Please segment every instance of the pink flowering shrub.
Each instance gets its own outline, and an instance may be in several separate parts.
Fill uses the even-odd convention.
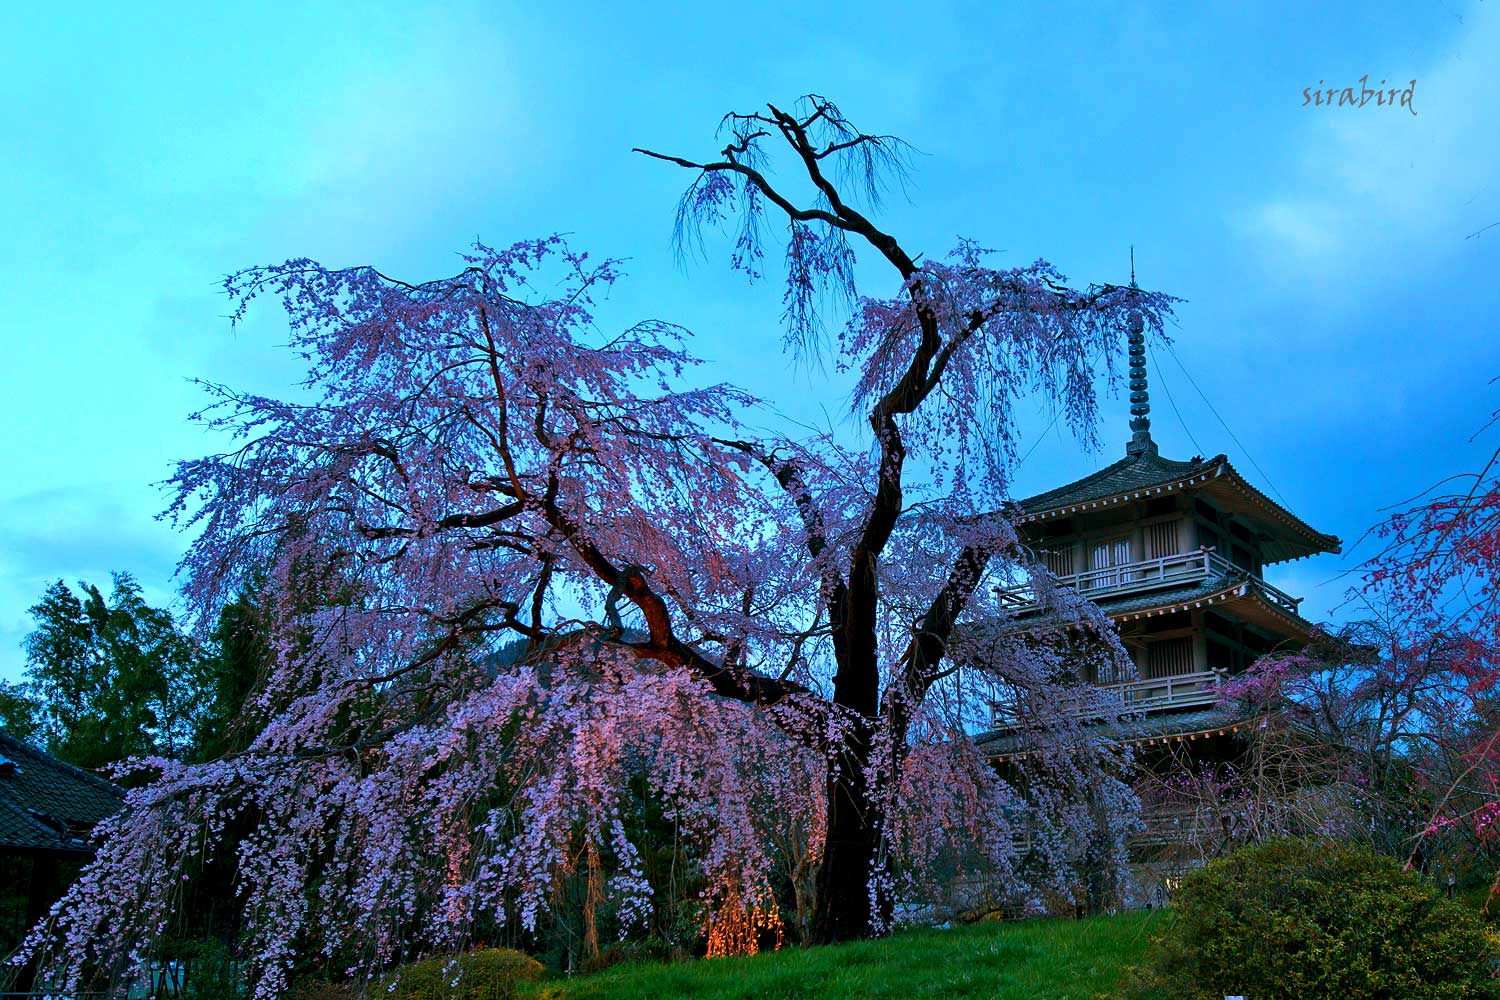
[[[1449,476],[1391,515],[1373,532],[1384,547],[1364,565],[1363,590],[1388,607],[1395,626],[1419,639],[1436,632],[1465,637],[1470,649],[1467,666],[1453,691],[1456,697],[1479,702],[1483,709],[1473,715],[1465,736],[1444,749],[1453,766],[1447,781],[1434,788],[1435,803],[1423,832],[1424,844],[1466,842],[1487,847],[1493,844],[1493,819],[1500,796],[1500,725],[1494,707],[1500,673],[1500,449],[1494,450],[1478,471]],[[1500,856],[1489,854],[1494,893],[1500,897]],[[1492,413],[1475,438],[1493,431],[1499,412]]]
[[[1303,652],[1265,657],[1224,687],[1223,699],[1259,714],[1248,730],[1252,762],[1238,774],[1243,796],[1254,806],[1285,805],[1281,833],[1319,833],[1361,840],[1388,854],[1428,867],[1465,871],[1497,860],[1491,835],[1497,787],[1493,713],[1488,692],[1495,661],[1490,645],[1453,629],[1424,632],[1370,621],[1316,636]],[[1296,816],[1292,795],[1300,796],[1301,814]]]

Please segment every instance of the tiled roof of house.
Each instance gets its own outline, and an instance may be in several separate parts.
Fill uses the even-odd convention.
[[[86,835],[94,825],[121,809],[124,790],[100,777],[63,762],[0,730],[0,851],[52,851],[79,854],[89,853]]]

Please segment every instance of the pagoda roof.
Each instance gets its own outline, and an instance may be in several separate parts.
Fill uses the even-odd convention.
[[[1205,460],[1197,456],[1187,461],[1166,460],[1153,450],[1132,455],[1073,482],[1020,501],[1020,506],[1029,517],[1073,511],[1083,505],[1148,490],[1154,491],[1177,481],[1194,479],[1211,470],[1216,460]]]
[[[1314,627],[1296,611],[1297,601],[1256,577],[1244,572],[1236,571],[1165,589],[1102,597],[1094,600],[1101,612],[1117,625],[1178,612],[1218,606],[1239,618],[1257,625],[1271,633],[1307,641]],[[1014,628],[1023,630],[1054,624],[1060,620],[1053,614],[1034,615],[1015,619]]]
[[[0,852],[54,852],[83,856],[93,852],[87,841],[88,833],[97,823],[119,811],[123,803],[124,791],[103,778],[63,762],[0,730]]]
[[[1263,526],[1262,551],[1265,563],[1271,564],[1325,552],[1340,553],[1342,541],[1336,536],[1319,532],[1249,483],[1222,454],[1206,460],[1196,456],[1184,462],[1162,458],[1153,445],[1078,480],[1019,502],[1023,523],[1044,521],[1179,492],[1206,492],[1226,511],[1251,517]]]
[[[1239,703],[1230,703],[1200,709],[1170,713],[1130,716],[1111,722],[1101,722],[1087,727],[1087,732],[1097,738],[1124,745],[1142,745],[1212,737],[1234,732],[1253,724],[1259,713]],[[1030,748],[1027,733],[1016,730],[1002,730],[982,733],[974,737],[975,745],[991,759],[1003,760],[1036,752]]]

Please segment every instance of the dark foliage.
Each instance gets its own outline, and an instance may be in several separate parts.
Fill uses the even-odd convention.
[[[1143,966],[1134,970],[1127,994],[1130,998],[1218,999],[1228,995],[1305,1000],[1479,1000],[1500,995],[1489,969],[1494,946],[1471,911],[1441,896],[1432,884],[1385,855],[1333,841],[1286,839],[1242,849],[1187,876],[1174,902],[1175,920],[1154,943]]]

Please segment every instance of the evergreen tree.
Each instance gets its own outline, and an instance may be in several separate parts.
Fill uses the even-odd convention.
[[[0,727],[16,739],[30,741],[38,730],[40,705],[30,692],[27,684],[0,681]]]
[[[202,710],[196,720],[192,757],[202,762],[245,749],[257,728],[244,723],[243,712],[268,663],[269,653],[257,605],[247,591],[222,610],[211,637],[212,649],[203,662]]]
[[[36,706],[34,733],[51,753],[80,767],[97,768],[132,755],[155,754],[177,758],[187,755],[197,726],[205,658],[197,643],[179,629],[170,612],[147,605],[139,583],[129,573],[116,573],[108,599],[95,585],[80,581],[81,596],[60,580],[48,587],[40,601],[30,609],[37,627],[25,638],[27,689]]]

